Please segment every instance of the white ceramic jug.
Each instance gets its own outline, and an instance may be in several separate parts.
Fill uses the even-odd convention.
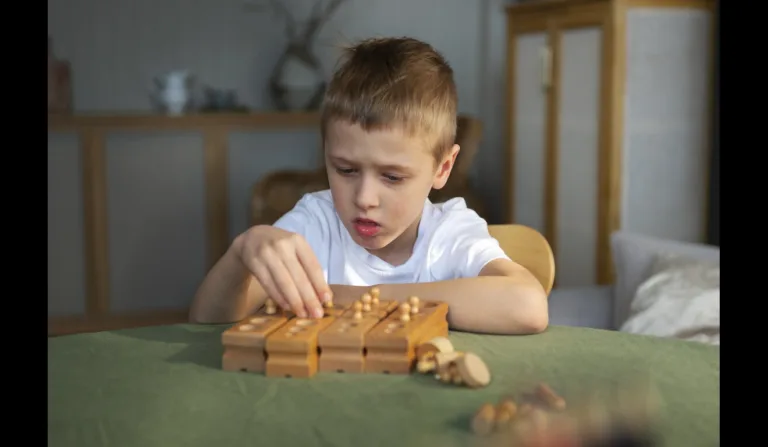
[[[192,76],[187,70],[176,70],[168,73],[163,76],[155,77],[155,94],[161,104],[170,115],[182,115],[191,101],[191,86]]]

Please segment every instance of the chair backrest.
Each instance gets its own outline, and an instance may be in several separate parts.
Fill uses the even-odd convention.
[[[483,135],[484,129],[483,122],[473,116],[460,114],[457,118],[457,126],[455,142],[460,146],[460,150],[453,167],[451,174],[457,173],[461,176],[467,176],[478,152]]]
[[[548,296],[551,291],[554,283],[555,273],[555,267],[554,256],[550,245],[544,236],[535,229],[519,224],[488,225],[490,235],[497,240],[504,251],[510,258],[530,271],[540,281]]]

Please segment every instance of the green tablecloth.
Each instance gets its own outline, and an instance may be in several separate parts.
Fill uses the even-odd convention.
[[[223,372],[220,368],[222,351],[220,335],[227,326],[175,325],[50,338],[48,350],[48,446],[172,447],[215,446],[359,446],[472,445],[476,439],[467,426],[472,414],[485,401],[496,401],[502,394],[517,392],[541,380],[549,383],[567,398],[585,387],[600,386],[616,380],[620,373],[649,369],[664,400],[661,430],[666,446],[719,446],[719,348],[690,342],[661,339],[584,328],[550,327],[546,333],[533,336],[493,336],[462,333],[450,334],[456,349],[475,352],[486,361],[494,377],[490,386],[475,390],[443,384],[428,376],[320,374],[311,379],[267,378],[260,374]]]

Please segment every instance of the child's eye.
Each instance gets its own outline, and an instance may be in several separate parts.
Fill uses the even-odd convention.
[[[388,180],[392,182],[398,182],[402,180],[402,177],[395,176],[386,174],[383,176]]]
[[[343,168],[336,168],[336,171],[341,174],[345,175],[352,174],[354,171],[354,169],[348,168],[347,169]]]

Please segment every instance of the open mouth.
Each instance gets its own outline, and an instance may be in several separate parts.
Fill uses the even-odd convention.
[[[381,229],[381,225],[373,220],[361,218],[356,218],[353,222],[355,230],[361,237],[367,238],[372,237],[379,233]]]

